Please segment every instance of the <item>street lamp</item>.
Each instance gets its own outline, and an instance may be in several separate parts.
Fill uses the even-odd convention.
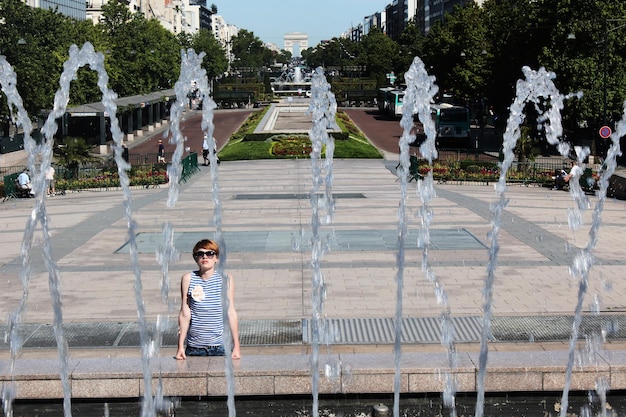
[[[607,61],[608,60],[604,59],[603,72],[603,126],[606,126],[607,120],[607,75],[608,71],[607,66]],[[626,23],[624,23],[618,26],[608,29],[609,23],[618,22],[626,22],[626,20],[626,19],[605,19],[604,30],[603,44],[606,51],[606,47],[609,33],[620,29],[626,27]]]
[[[609,29],[609,24],[617,22],[626,22],[626,20],[626,19],[612,19],[604,18],[604,30],[603,37],[602,41],[596,43],[596,45],[603,45],[606,53],[606,46],[608,41],[608,37],[609,33],[620,29],[626,27],[626,23],[620,25]],[[605,126],[607,122],[607,80],[608,74],[607,61],[606,57],[603,61],[603,117],[602,122]],[[573,33],[569,33],[567,36],[567,40],[576,40],[576,35]]]

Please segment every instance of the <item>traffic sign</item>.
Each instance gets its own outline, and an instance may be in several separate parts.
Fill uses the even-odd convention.
[[[612,132],[611,128],[608,126],[602,126],[599,130],[599,136],[605,139],[609,138],[611,136]]]

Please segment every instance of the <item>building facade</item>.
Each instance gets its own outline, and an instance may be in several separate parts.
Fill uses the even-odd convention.
[[[484,0],[394,0],[388,4],[382,12],[377,12],[365,17],[362,22],[349,30],[344,35],[355,41],[359,41],[361,37],[369,33],[374,27],[378,27],[388,36],[392,39],[397,40],[407,26],[412,23],[417,25],[423,35],[426,36],[435,23],[443,21],[446,13],[451,13],[457,5],[464,6],[472,2],[481,6]]]
[[[25,0],[24,3],[32,8],[36,8],[56,10],[60,13],[71,18],[78,20],[86,20],[86,5],[85,0]]]
[[[128,7],[133,13],[140,12],[148,19],[157,19],[163,27],[176,35],[183,32],[191,34],[195,33],[201,29],[211,30],[211,21],[212,11],[206,7],[204,1],[194,0],[128,0]],[[87,0],[82,4],[86,4],[86,18],[92,20],[95,24],[100,21],[102,14],[102,7],[109,0]]]

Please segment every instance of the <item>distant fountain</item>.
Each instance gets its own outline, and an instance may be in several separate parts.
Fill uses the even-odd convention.
[[[277,95],[285,95],[304,94],[308,91],[311,92],[312,83],[303,74],[302,67],[296,66],[291,69],[284,70],[281,75],[271,82],[273,93]]]

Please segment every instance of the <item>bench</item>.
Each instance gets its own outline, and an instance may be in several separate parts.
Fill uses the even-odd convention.
[[[4,182],[5,196],[3,200],[4,202],[13,198],[26,198],[30,197],[29,190],[20,189],[17,183],[17,179],[20,173],[15,173],[8,175],[4,176]]]
[[[410,155],[410,163],[408,175],[408,182],[410,182],[414,180],[420,180],[424,178],[419,172],[419,161],[417,157],[413,155]],[[400,161],[396,166],[396,170],[400,169],[401,164]]]
[[[591,168],[585,168],[585,169],[579,180],[580,185],[582,190],[587,194],[591,194],[595,193],[596,186],[596,182],[593,177],[593,173]]]

